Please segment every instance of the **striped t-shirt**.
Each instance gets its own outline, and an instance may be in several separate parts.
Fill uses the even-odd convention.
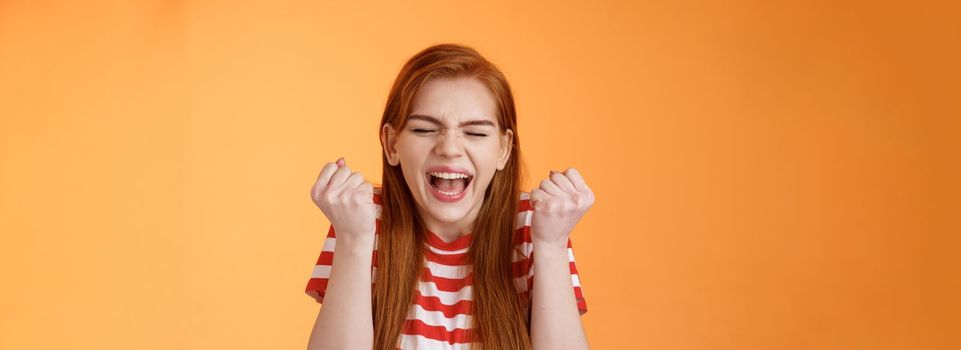
[[[401,331],[398,347],[402,349],[468,349],[472,339],[468,339],[466,330],[472,327],[472,310],[471,267],[468,263],[468,251],[472,234],[464,235],[453,241],[446,242],[432,232],[426,229],[427,237],[425,254],[425,265],[413,296],[413,301]],[[533,211],[528,193],[524,192],[520,195],[519,208],[516,219],[512,271],[516,289],[520,297],[527,300],[529,306],[533,281],[533,246],[530,234],[530,228]],[[318,302],[322,304],[330,274],[336,242],[335,231],[331,226],[305,291]],[[570,271],[577,306],[581,315],[587,310],[575,264],[571,241],[567,240]],[[377,219],[379,228],[381,197],[381,188],[374,189],[374,202],[377,207]],[[372,253],[371,281],[375,281],[377,263],[376,254]],[[524,313],[529,316],[529,308],[524,308]]]

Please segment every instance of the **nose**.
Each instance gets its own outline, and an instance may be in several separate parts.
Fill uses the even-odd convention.
[[[438,139],[438,142],[434,150],[437,155],[444,157],[460,157],[464,152],[461,138],[454,133],[442,133]]]

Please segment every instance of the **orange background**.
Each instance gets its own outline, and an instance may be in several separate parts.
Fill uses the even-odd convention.
[[[501,67],[515,89],[519,115],[519,135],[533,185],[552,169],[579,168],[599,199],[572,235],[589,312],[582,318],[594,349],[961,349],[961,166],[961,20],[961,11],[951,2],[659,1],[543,3],[355,2],[349,5],[301,1],[4,1],[0,2],[0,294],[0,349],[303,349],[319,306],[302,292],[326,234],[327,221],[309,199],[309,189],[323,164],[344,155],[352,167],[379,181],[377,127],[390,85],[406,58],[434,43],[455,42],[471,45]]]

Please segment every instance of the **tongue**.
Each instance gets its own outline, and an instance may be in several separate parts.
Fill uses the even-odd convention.
[[[436,178],[434,182],[435,187],[442,191],[447,192],[459,193],[463,191],[466,185],[466,179],[461,178],[457,179],[446,179]]]

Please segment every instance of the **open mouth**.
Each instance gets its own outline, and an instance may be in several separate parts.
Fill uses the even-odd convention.
[[[462,173],[440,172],[427,172],[428,181],[433,189],[443,195],[451,197],[455,197],[463,193],[473,178],[472,176]]]

